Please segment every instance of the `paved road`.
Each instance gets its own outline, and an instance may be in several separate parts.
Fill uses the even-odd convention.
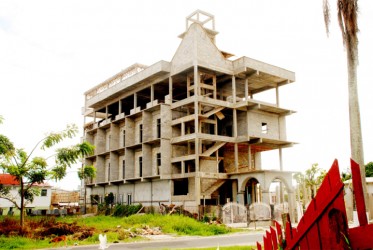
[[[262,241],[263,232],[255,233],[248,233],[238,233],[227,235],[220,236],[200,237],[178,237],[162,236],[154,237],[151,241],[147,242],[129,243],[119,243],[115,244],[113,243],[109,244],[108,250],[150,250],[186,248],[210,247],[225,246],[243,246],[256,245],[256,241]],[[100,247],[97,245],[90,245],[88,246],[76,246],[69,248],[61,248],[59,249],[90,250],[96,250]]]

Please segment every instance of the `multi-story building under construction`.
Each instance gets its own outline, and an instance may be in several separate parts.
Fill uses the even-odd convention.
[[[292,194],[291,173],[281,170],[263,170],[261,162],[261,152],[271,150],[280,151],[278,160],[282,169],[282,149],[293,145],[286,138],[286,117],[294,112],[279,106],[279,87],[295,81],[295,73],[245,56],[232,60],[233,55],[218,49],[214,39],[218,33],[215,29],[213,15],[200,11],[196,11],[186,18],[186,31],[179,36],[182,40],[171,61],[160,61],[150,66],[135,64],[122,71],[86,92],[84,112],[85,122],[85,139],[95,146],[95,154],[84,159],[86,164],[93,164],[97,170],[96,178],[85,182],[91,194],[102,197],[111,192],[115,195],[117,203],[141,203],[145,206],[156,206],[160,203],[183,204],[186,209],[196,211],[199,204],[224,204],[229,200],[244,204],[250,204],[256,201],[269,202],[269,185],[274,180],[282,180],[288,192]],[[269,103],[257,100],[254,95],[269,90],[276,91],[276,103]]]

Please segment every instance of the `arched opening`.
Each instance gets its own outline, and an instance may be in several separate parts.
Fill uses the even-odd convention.
[[[245,201],[245,205],[250,205],[254,203],[259,202],[262,200],[261,197],[261,189],[260,184],[258,180],[254,178],[252,178],[248,180],[245,186],[245,198],[244,196]]]
[[[288,202],[289,198],[288,197],[288,193],[287,188],[285,184],[281,179],[277,178],[275,178],[271,183],[269,189],[270,196],[269,198],[269,202],[272,206],[273,205],[281,203]]]
[[[271,208],[272,215],[272,219],[274,219],[278,221],[282,221],[282,214],[290,213],[289,212],[289,194],[286,186],[284,182],[284,181],[279,178],[275,178],[271,183],[269,189],[269,204]]]

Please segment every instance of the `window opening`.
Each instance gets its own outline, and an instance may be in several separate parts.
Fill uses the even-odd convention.
[[[159,119],[161,118],[157,119],[157,138],[161,138],[161,119]]]
[[[157,153],[157,165],[158,167],[161,166],[161,153]]]
[[[140,155],[139,160],[139,176],[142,177],[142,158]]]
[[[174,195],[187,195],[188,193],[188,179],[186,178],[184,179],[178,179],[174,180]]]
[[[156,174],[160,174],[161,160],[161,153],[157,153],[157,169],[158,173]]]
[[[41,192],[41,196],[47,196],[47,189],[42,189]]]
[[[122,178],[125,179],[125,160],[122,160]]]
[[[262,122],[261,126],[261,130],[263,134],[267,134],[268,132],[268,127],[267,123]]]
[[[132,203],[132,195],[133,194],[129,193],[127,195],[127,205],[131,205]]]

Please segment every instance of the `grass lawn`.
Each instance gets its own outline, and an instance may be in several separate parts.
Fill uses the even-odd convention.
[[[0,223],[5,222],[6,225],[0,225],[0,245],[0,249],[36,249],[54,247],[49,241],[58,235],[67,235],[67,244],[70,246],[76,244],[82,245],[99,243],[98,234],[103,233],[107,234],[108,243],[121,242],[130,242],[144,240],[149,240],[143,237],[144,234],[151,232],[184,236],[207,236],[220,235],[239,231],[240,230],[228,228],[224,225],[208,224],[180,215],[141,214],[124,217],[103,216],[103,215],[89,217],[75,216],[60,217],[56,218],[36,217],[27,217],[27,221],[25,237],[17,236],[18,232],[11,232],[6,234],[1,231],[11,226],[12,222],[0,216]],[[45,235],[47,230],[42,228],[38,228],[39,224],[47,224],[46,228],[55,234]],[[252,249],[250,248],[236,247],[232,248],[220,247],[220,249]],[[18,224],[18,217],[13,217],[14,223],[13,228]],[[61,247],[65,244],[61,242],[57,246]],[[217,248],[205,248],[214,250]]]

